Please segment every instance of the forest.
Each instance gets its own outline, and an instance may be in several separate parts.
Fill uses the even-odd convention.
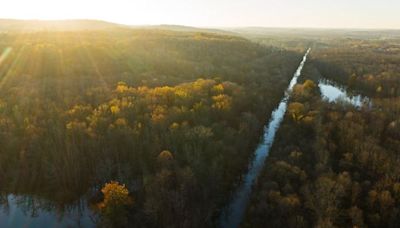
[[[399,196],[400,178],[399,160],[400,142],[400,103],[398,90],[400,83],[398,71],[400,53],[399,40],[386,40],[349,39],[328,41],[324,48],[315,48],[311,54],[312,58],[306,67],[302,80],[294,89],[287,112],[263,171],[257,182],[242,227],[262,227],[267,223],[272,227],[397,227],[400,222],[400,200]],[[346,86],[349,91],[357,91],[369,97],[372,105],[365,104],[358,108],[340,99],[335,102],[329,102],[322,98],[317,82],[322,78],[329,79]]]
[[[5,209],[10,208],[9,194],[20,195],[28,197],[19,204],[28,213],[43,210],[67,212],[76,205],[87,204],[95,213],[95,223],[100,226],[124,227],[130,224],[140,227],[196,227],[213,226],[220,209],[229,199],[230,194],[239,182],[263,129],[263,124],[280,98],[302,54],[273,47],[266,47],[239,37],[209,33],[168,31],[160,29],[129,29],[117,27],[111,29],[88,31],[56,31],[10,32],[0,34],[0,47],[3,51],[0,68],[0,158],[2,202]]]
[[[21,212],[15,219],[30,222],[50,215],[57,223],[54,227],[219,227],[221,213],[235,197],[235,191],[241,186],[264,136],[266,125],[284,96],[289,95],[287,109],[260,174],[251,188],[251,194],[239,227],[397,227],[400,222],[400,108],[400,34],[396,31],[378,31],[264,29],[258,28],[220,30],[177,26],[132,27],[97,21],[51,22],[0,20],[0,226],[15,214],[16,207]],[[322,80],[342,88],[349,97],[364,96],[368,101],[355,106],[343,97],[333,101],[327,100],[321,88]],[[286,90],[305,53],[309,47],[310,52],[298,82],[291,91]],[[64,223],[69,214],[77,211],[84,221],[74,217]],[[39,222],[19,225],[42,227]]]

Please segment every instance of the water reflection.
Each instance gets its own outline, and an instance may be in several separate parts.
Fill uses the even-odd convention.
[[[87,202],[84,200],[80,200],[74,205],[63,207],[58,207],[51,201],[32,196],[18,195],[9,194],[2,197],[1,196],[0,227],[31,227],[35,228],[50,227],[95,227],[94,217],[95,217],[87,206]]]
[[[372,106],[371,105],[372,103],[369,98],[362,96],[359,94],[350,94],[346,91],[345,87],[339,85],[333,82],[326,79],[321,79],[318,84],[318,85],[320,89],[322,98],[330,102],[335,102],[339,101],[348,103],[358,108],[360,108],[364,105]]]

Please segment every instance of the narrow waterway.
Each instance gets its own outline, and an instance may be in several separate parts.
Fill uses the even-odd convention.
[[[220,223],[221,227],[232,228],[238,227],[242,219],[245,212],[254,182],[262,169],[266,158],[272,145],[276,133],[282,121],[286,111],[289,98],[292,90],[297,81],[298,77],[300,76],[308,55],[311,49],[308,49],[304,56],[287,89],[284,96],[279,104],[278,108],[274,110],[269,121],[265,127],[264,133],[262,141],[257,148],[255,152],[255,156],[250,165],[249,170],[244,179],[244,181],[237,190],[231,203],[222,213],[220,219]]]

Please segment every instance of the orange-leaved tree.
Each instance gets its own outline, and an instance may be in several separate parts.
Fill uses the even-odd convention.
[[[126,224],[127,213],[128,211],[128,207],[134,203],[133,198],[129,194],[129,192],[125,185],[121,184],[116,181],[111,181],[110,183],[106,183],[104,187],[101,190],[104,196],[103,201],[98,204],[102,217],[106,223],[111,223],[110,225],[114,226],[118,226]]]

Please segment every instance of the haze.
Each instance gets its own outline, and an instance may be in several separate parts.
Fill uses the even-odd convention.
[[[255,26],[274,27],[306,27],[351,28],[400,28],[400,16],[397,12],[400,8],[400,2],[395,0],[376,1],[372,0],[338,0],[334,1],[326,0],[307,0],[303,1],[293,0],[182,0],[159,1],[155,0],[115,0],[111,1],[99,0],[38,0],[34,1],[28,0],[14,0],[4,2],[0,8],[0,18],[27,19],[98,19],[125,24],[138,25],[163,24],[176,24],[194,26],[221,27]]]

